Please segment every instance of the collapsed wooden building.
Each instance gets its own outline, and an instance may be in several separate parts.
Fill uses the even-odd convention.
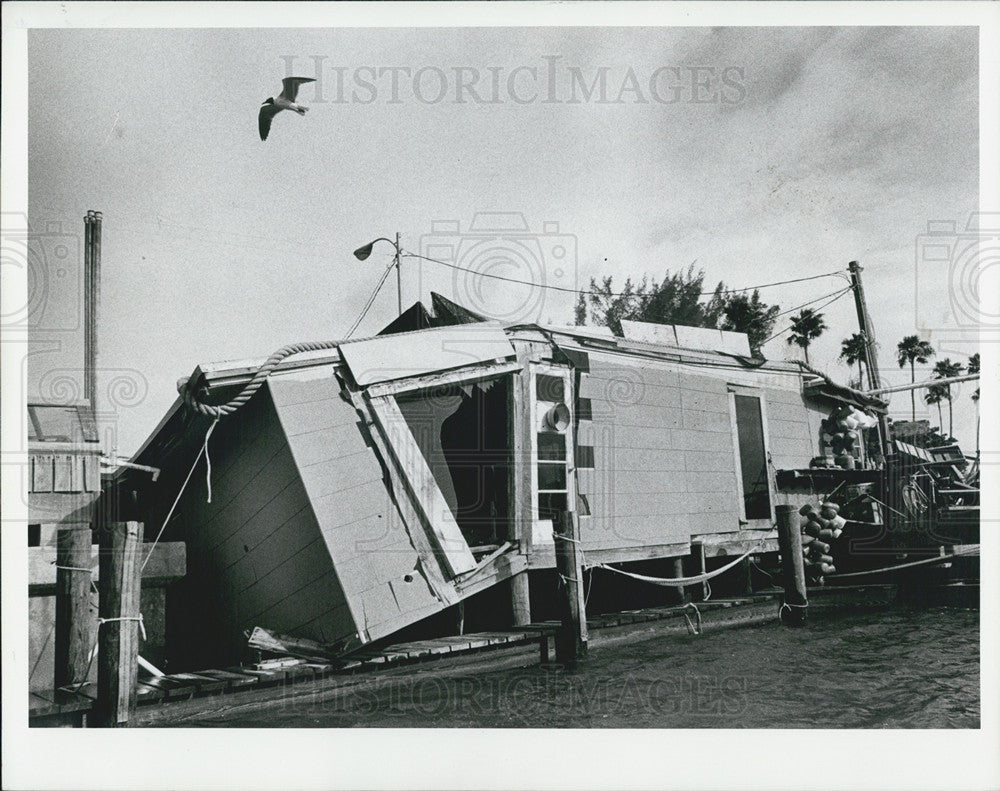
[[[172,586],[167,603],[167,652],[172,668],[202,667],[237,659],[255,625],[315,640],[345,652],[400,632],[470,600],[507,625],[528,623],[548,606],[539,594],[554,577],[553,518],[571,512],[587,566],[688,558],[697,543],[711,561],[749,551],[776,552],[774,505],[801,497],[811,461],[822,455],[821,422],[838,406],[884,415],[885,403],[832,383],[796,362],[752,358],[745,335],[714,330],[624,322],[624,338],[595,327],[501,326],[435,295],[431,312],[418,303],[377,336],[286,357],[265,377],[257,375],[261,361],[198,366],[177,401],[132,461],[162,471],[155,483],[139,469],[121,468],[107,496],[146,525],[146,539],[186,542],[187,575]],[[193,398],[212,405],[226,403],[253,381],[260,385],[246,403],[220,420],[188,407]]]

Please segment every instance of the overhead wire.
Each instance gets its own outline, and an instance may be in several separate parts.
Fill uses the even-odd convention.
[[[848,287],[838,292],[827,302],[817,308],[817,311],[821,310],[840,299],[845,295],[852,290],[852,287]],[[765,339],[761,342],[761,346],[791,330],[793,326],[789,326]],[[813,300],[791,309],[790,311],[785,311],[786,314],[818,300]],[[818,298],[822,299],[823,297]]]
[[[433,258],[420,254],[407,251],[402,251],[402,257],[416,258],[475,275],[511,283],[567,293],[613,297],[634,296],[634,292],[603,292],[590,289],[576,289],[558,285],[537,283],[531,281],[485,272],[479,272],[459,265],[455,263]],[[767,283],[742,288],[726,289],[718,290],[719,294],[741,293],[774,286],[803,282],[833,276],[844,276],[838,269],[837,271],[811,276]],[[698,296],[711,296],[718,292],[712,291],[699,292]]]
[[[357,318],[345,335],[345,339],[350,339],[373,305],[374,301],[393,268],[393,265],[386,268],[368,299]]]

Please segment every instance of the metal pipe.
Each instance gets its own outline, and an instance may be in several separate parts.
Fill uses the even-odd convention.
[[[922,382],[912,383],[868,391],[865,392],[865,395],[873,396],[887,393],[900,392],[928,387],[949,385],[955,383],[979,379],[980,375],[977,373],[973,374],[964,374],[959,376],[947,378],[927,380]]]

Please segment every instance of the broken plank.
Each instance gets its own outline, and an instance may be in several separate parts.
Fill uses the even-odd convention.
[[[200,675],[207,676],[226,683],[228,689],[236,689],[256,685],[259,680],[257,677],[237,672],[225,670],[204,670],[199,672]]]
[[[188,698],[194,695],[198,688],[194,684],[166,676],[154,677],[143,680],[143,684],[159,690],[163,692],[165,699],[170,700],[174,700],[180,698]]]

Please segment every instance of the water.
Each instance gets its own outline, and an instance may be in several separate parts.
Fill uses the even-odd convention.
[[[672,635],[595,647],[578,671],[504,667],[502,653],[486,655],[473,667],[447,669],[447,661],[417,665],[368,678],[359,677],[348,687],[321,690],[251,708],[225,709],[177,723],[184,726],[319,727],[614,727],[699,728],[703,727],[976,728],[980,723],[979,611],[937,608],[917,610],[881,610],[812,618],[804,629],[790,629],[778,623],[711,631],[697,637]]]

